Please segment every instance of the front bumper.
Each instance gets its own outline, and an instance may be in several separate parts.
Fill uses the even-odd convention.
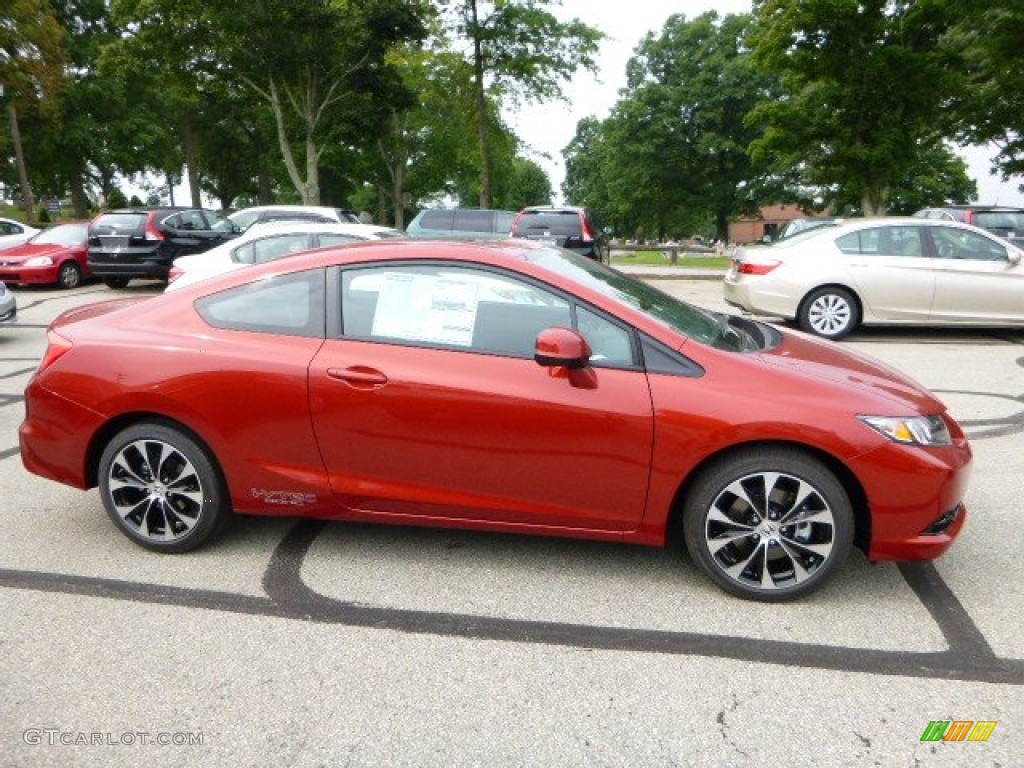
[[[46,285],[56,283],[58,279],[58,269],[56,265],[41,267],[6,267],[0,270],[0,281],[8,284],[31,285]]]
[[[926,560],[938,557],[947,551],[964,526],[968,512],[963,502],[971,472],[972,454],[967,439],[959,438],[950,447],[932,448],[887,444],[849,462],[850,469],[860,478],[866,494],[871,518],[871,530],[867,554],[870,561],[899,560]]]

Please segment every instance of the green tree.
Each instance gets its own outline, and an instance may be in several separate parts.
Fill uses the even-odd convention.
[[[744,15],[720,17],[712,12],[690,20],[680,14],[669,18],[660,34],[650,34],[641,42],[627,67],[627,86],[609,118],[599,123],[589,119],[578,124],[576,137],[565,152],[567,198],[598,209],[617,232],[628,233],[642,227],[647,233],[680,236],[710,230],[725,238],[730,217],[749,211],[759,198],[778,194],[779,181],[753,162],[746,149],[760,135],[757,125],[744,120],[753,106],[776,92],[775,79],[758,71],[743,43],[750,19]]]
[[[765,125],[764,135],[753,143],[753,156],[780,169],[799,169],[808,185],[857,190],[864,215],[884,214],[894,194],[924,157],[939,157],[944,137],[940,126],[943,111],[958,85],[949,54],[938,45],[951,23],[942,0],[755,0],[753,7],[756,24],[748,39],[759,66],[782,77],[786,98],[761,103],[750,118]]]
[[[4,19],[0,20],[0,88],[6,108],[18,177],[27,218],[30,223],[35,216],[35,201],[25,154],[19,122],[19,112],[31,111],[51,117],[55,108],[55,98],[61,82],[65,61],[61,41],[63,30],[48,0],[10,0]]]
[[[534,160],[518,156],[512,159],[511,171],[505,187],[495,200],[495,207],[510,210],[519,210],[531,205],[550,205],[553,193],[551,181],[545,170]]]
[[[512,104],[520,100],[539,102],[563,97],[562,88],[579,68],[596,71],[596,55],[603,33],[577,19],[562,21],[547,8],[558,4],[555,0],[440,0],[441,7],[445,10],[447,27],[458,37],[469,43],[468,59],[472,64],[479,156],[479,198],[481,207],[491,208],[494,194],[492,133],[490,126],[492,112],[488,96]]]
[[[319,204],[321,196],[319,164],[331,145],[340,153],[377,131],[392,102],[403,97],[400,81],[385,57],[394,45],[423,38],[425,32],[424,19],[430,9],[419,0],[265,0],[257,4],[242,0],[223,0],[204,9],[214,31],[218,63],[227,74],[242,81],[272,109],[280,153],[290,180],[304,203]]]
[[[958,61],[957,80],[962,86],[951,107],[945,111],[951,131],[961,141],[977,144],[994,144],[1000,149],[994,160],[994,168],[1000,171],[1004,180],[1024,174],[1024,68],[1021,61],[1021,45],[1024,40],[1024,2],[1016,0],[959,0],[949,3],[948,10],[956,22],[942,42],[951,59]]]

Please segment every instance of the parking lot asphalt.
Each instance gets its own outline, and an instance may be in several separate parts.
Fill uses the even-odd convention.
[[[1024,636],[1024,566],[1019,555],[1024,449],[1024,331],[862,330],[845,343],[907,371],[945,400],[971,437],[976,455],[966,529],[949,553],[933,564],[868,564],[857,551],[829,585],[800,603],[767,606],[733,599],[710,585],[681,553],[611,544],[424,529],[269,519],[239,519],[216,542],[192,554],[168,556],[141,550],[113,529],[95,491],[84,493],[37,478],[23,470],[16,447],[25,386],[45,347],[45,325],[62,309],[116,295],[151,295],[156,284],[134,283],[122,292],[91,284],[70,292],[18,288],[19,323],[0,329],[0,681],[0,754],[4,765],[545,765],[748,765],[1013,766],[1024,752]],[[931,721],[989,721],[997,724],[986,742],[920,741]],[[725,310],[717,280],[655,280],[664,290],[704,306]]]

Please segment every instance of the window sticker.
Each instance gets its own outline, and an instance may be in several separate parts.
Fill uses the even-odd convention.
[[[465,347],[471,347],[477,310],[479,286],[476,280],[459,276],[442,276],[404,273],[387,273],[382,281],[371,333],[374,337],[379,336]]]

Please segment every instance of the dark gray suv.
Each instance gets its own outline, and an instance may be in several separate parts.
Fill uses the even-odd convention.
[[[124,288],[132,278],[152,278],[167,280],[172,263],[178,257],[205,251],[237,235],[239,230],[219,212],[200,209],[176,208],[111,210],[100,214],[90,223],[87,262],[90,271],[111,288]]]
[[[570,206],[532,206],[524,209],[519,213],[512,226],[511,236],[549,243],[581,254],[597,261],[608,262],[609,248],[607,236],[593,212],[585,208]]]
[[[971,205],[955,205],[927,208],[916,212],[913,216],[934,219],[957,221],[973,225],[986,230],[1010,242],[1018,247],[1024,248],[1024,208],[989,205],[975,204]]]

